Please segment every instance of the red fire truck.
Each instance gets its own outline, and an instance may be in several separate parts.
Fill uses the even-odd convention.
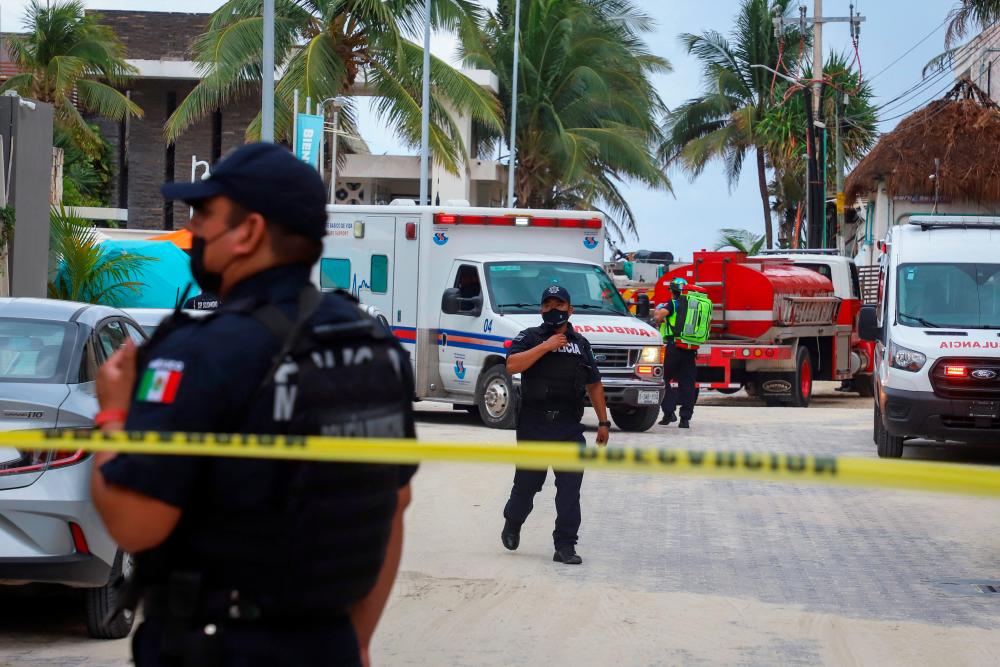
[[[872,357],[868,345],[857,336],[857,318],[862,303],[857,271],[852,260],[825,252],[793,251],[751,257],[739,252],[696,252],[691,263],[674,267],[657,282],[654,303],[670,300],[669,281],[678,276],[705,288],[714,305],[712,338],[698,350],[698,385],[731,394],[743,388],[771,405],[788,404],[805,408],[810,402],[813,380],[856,380],[852,385],[861,393],[871,387]]]

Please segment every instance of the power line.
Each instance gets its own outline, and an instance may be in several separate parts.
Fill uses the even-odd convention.
[[[978,56],[978,52],[972,49],[959,60],[951,62],[948,67],[943,67],[937,72],[922,79],[886,102],[875,107],[875,111],[884,111],[900,107],[932,86],[946,76],[951,76],[956,68],[963,67]]]
[[[869,78],[868,81],[870,82],[898,63],[904,58],[915,50],[928,39],[940,30],[949,20],[948,17],[929,33],[917,42],[911,47],[881,70]]]

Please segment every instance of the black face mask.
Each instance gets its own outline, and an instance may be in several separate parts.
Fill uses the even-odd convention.
[[[231,231],[229,228],[209,239],[199,236],[192,235],[192,242],[190,254],[190,268],[193,277],[203,291],[214,295],[218,294],[222,284],[222,272],[211,272],[204,266],[204,254],[207,246]]]
[[[544,322],[549,328],[554,329],[558,328],[568,322],[570,317],[569,312],[557,309],[553,309],[542,313],[542,318]]]

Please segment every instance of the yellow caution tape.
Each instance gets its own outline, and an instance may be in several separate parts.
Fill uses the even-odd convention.
[[[695,451],[670,448],[609,446],[602,448],[562,443],[521,443],[514,445],[426,442],[409,440],[185,433],[136,432],[109,434],[96,431],[25,431],[0,434],[0,444],[20,448],[125,452],[138,454],[199,455],[348,462],[412,464],[429,461],[511,464],[524,468],[574,470],[593,469],[640,473],[663,473],[771,481],[883,487],[1000,497],[1000,468],[920,461],[886,460],[741,451]]]

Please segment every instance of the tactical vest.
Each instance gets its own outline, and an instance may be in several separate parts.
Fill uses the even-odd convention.
[[[201,572],[206,590],[237,589],[268,615],[296,615],[346,610],[372,590],[385,557],[397,500],[399,468],[393,465],[211,459],[210,466],[224,466],[227,475],[239,477],[267,507],[263,511],[257,503],[242,513],[226,508],[214,516],[211,503],[203,513],[195,507],[184,514],[175,535],[182,547],[173,553],[171,567]],[[414,438],[415,433],[412,410],[413,380],[409,357],[393,336],[363,312],[357,321],[318,325],[306,325],[302,316],[294,323],[279,318],[277,308],[266,306],[253,312],[284,344],[248,409],[271,408],[277,434],[351,437]],[[300,313],[310,308],[300,300]]]
[[[586,389],[587,372],[583,356],[559,352],[548,352],[521,374],[521,400],[523,405],[533,409],[547,411],[572,411],[582,408]]]

